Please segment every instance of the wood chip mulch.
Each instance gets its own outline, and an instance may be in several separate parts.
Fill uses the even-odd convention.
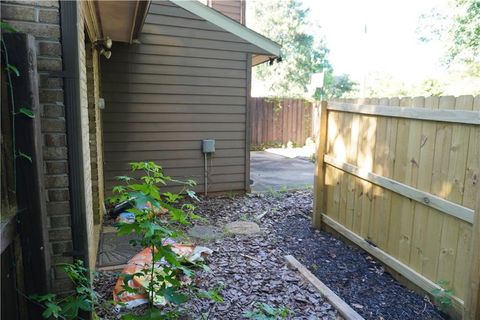
[[[312,195],[310,190],[296,192],[259,194],[231,197],[220,197],[204,199],[197,206],[197,214],[207,219],[207,223],[222,228],[227,223],[238,220],[253,221],[261,226],[261,234],[245,236],[228,236],[202,244],[214,250],[213,254],[209,259],[210,272],[198,271],[195,279],[201,289],[211,289],[222,283],[224,288],[221,292],[224,298],[225,303],[215,303],[201,299],[193,299],[184,305],[185,311],[185,319],[245,319],[242,313],[253,309],[256,302],[264,302],[274,306],[286,306],[291,312],[289,319],[335,319],[339,318],[336,310],[326,302],[312,286],[304,281],[297,272],[287,268],[283,257],[291,253],[322,281],[366,319],[442,319],[440,311],[425,298],[402,286],[390,276],[376,260],[360,249],[351,246],[327,233],[311,229],[309,217],[312,209]],[[112,289],[118,274],[103,271],[96,280],[95,285],[103,300],[110,300]],[[120,315],[107,310],[98,310],[103,319],[118,319]]]

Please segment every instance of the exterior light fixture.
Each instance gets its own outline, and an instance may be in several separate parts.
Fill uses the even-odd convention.
[[[112,53],[110,52],[112,51],[106,50],[103,48],[101,48],[99,53],[101,54],[99,55],[103,55],[106,59],[110,59]]]
[[[94,42],[94,48],[98,50],[100,55],[102,55],[107,59],[109,59],[111,56],[111,52],[110,50],[113,44],[113,42],[111,38],[107,37],[104,39],[100,39]]]

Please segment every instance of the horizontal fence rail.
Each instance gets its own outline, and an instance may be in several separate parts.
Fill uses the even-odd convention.
[[[314,211],[313,221],[316,227],[327,226],[361,247],[419,287],[430,293],[436,289],[442,289],[439,283],[452,289],[453,314],[462,315],[469,320],[479,317],[478,305],[480,282],[480,239],[479,212],[480,142],[480,96],[447,97],[431,97],[349,100],[325,102],[314,108],[317,146]]]
[[[304,146],[307,138],[312,137],[312,104],[306,100],[282,98],[278,99],[268,98],[250,98],[250,128],[251,146],[257,146],[275,144],[281,144],[285,145],[291,143],[297,146]]]

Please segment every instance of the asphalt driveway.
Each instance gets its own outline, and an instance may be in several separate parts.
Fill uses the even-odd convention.
[[[312,188],[314,179],[314,164],[308,160],[304,159],[286,157],[265,151],[256,151],[251,153],[250,179],[254,181],[251,187],[253,192],[259,192],[275,190],[286,190]]]

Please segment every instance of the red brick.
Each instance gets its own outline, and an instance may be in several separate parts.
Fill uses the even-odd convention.
[[[45,184],[47,189],[50,188],[64,188],[69,186],[69,179],[67,175],[56,175],[48,176],[48,174],[45,178]],[[47,164],[47,171],[48,169],[48,162]]]
[[[66,127],[64,119],[43,119],[41,120],[42,132],[65,132]]]
[[[34,22],[35,20],[35,9],[32,7],[21,6],[7,5],[2,4],[1,12],[2,20],[8,20],[29,21]]]
[[[41,89],[39,93],[39,99],[41,103],[55,103],[59,102],[63,103],[64,102],[63,98],[63,90],[57,90]]]
[[[70,241],[65,241],[61,242],[56,242],[51,244],[53,254],[56,255],[63,255],[64,253],[72,251],[72,242]]]
[[[60,29],[59,25],[47,24],[42,24],[31,22],[14,21],[10,20],[6,20],[9,24],[13,26],[19,32],[32,34],[34,36],[38,39],[44,39],[59,40],[60,36]]]
[[[51,147],[62,147],[66,146],[66,135],[64,134],[45,134],[45,140],[46,146]]]
[[[46,118],[60,118],[64,117],[64,107],[60,105],[44,105],[43,108],[43,117]]]
[[[46,164],[46,170],[47,174],[64,174],[68,173],[68,168],[67,161],[47,161]],[[68,181],[67,184],[66,186],[68,186]]]
[[[59,22],[59,14],[58,10],[47,10],[41,9],[39,12],[39,22],[47,23],[58,24]]]
[[[40,77],[40,82],[39,87],[45,89],[62,89],[63,87],[63,80],[62,78],[54,77],[50,77],[49,75],[45,74],[41,74]]]
[[[37,67],[39,71],[62,71],[63,69],[62,61],[61,59],[51,58],[47,58],[39,57],[37,60]]]
[[[49,202],[46,204],[47,214],[47,215],[51,216],[60,215],[66,215],[70,214],[70,203],[66,201],[64,202]]]
[[[43,150],[43,156],[45,160],[66,160],[68,159],[68,155],[67,148],[65,147],[44,147]]]
[[[60,57],[62,53],[61,43],[57,42],[53,42],[39,41],[38,44],[39,51],[39,55],[44,56],[55,56]]]
[[[72,233],[70,228],[62,228],[60,229],[54,229],[49,230],[49,240],[51,241],[70,240],[72,239]]]
[[[48,190],[48,200],[51,201],[69,201],[69,190],[67,189],[57,189],[55,190]]]
[[[36,0],[2,0],[2,3],[6,3],[19,4],[32,6],[39,7],[54,7],[58,8],[59,6],[59,1],[41,0],[42,1]]]

